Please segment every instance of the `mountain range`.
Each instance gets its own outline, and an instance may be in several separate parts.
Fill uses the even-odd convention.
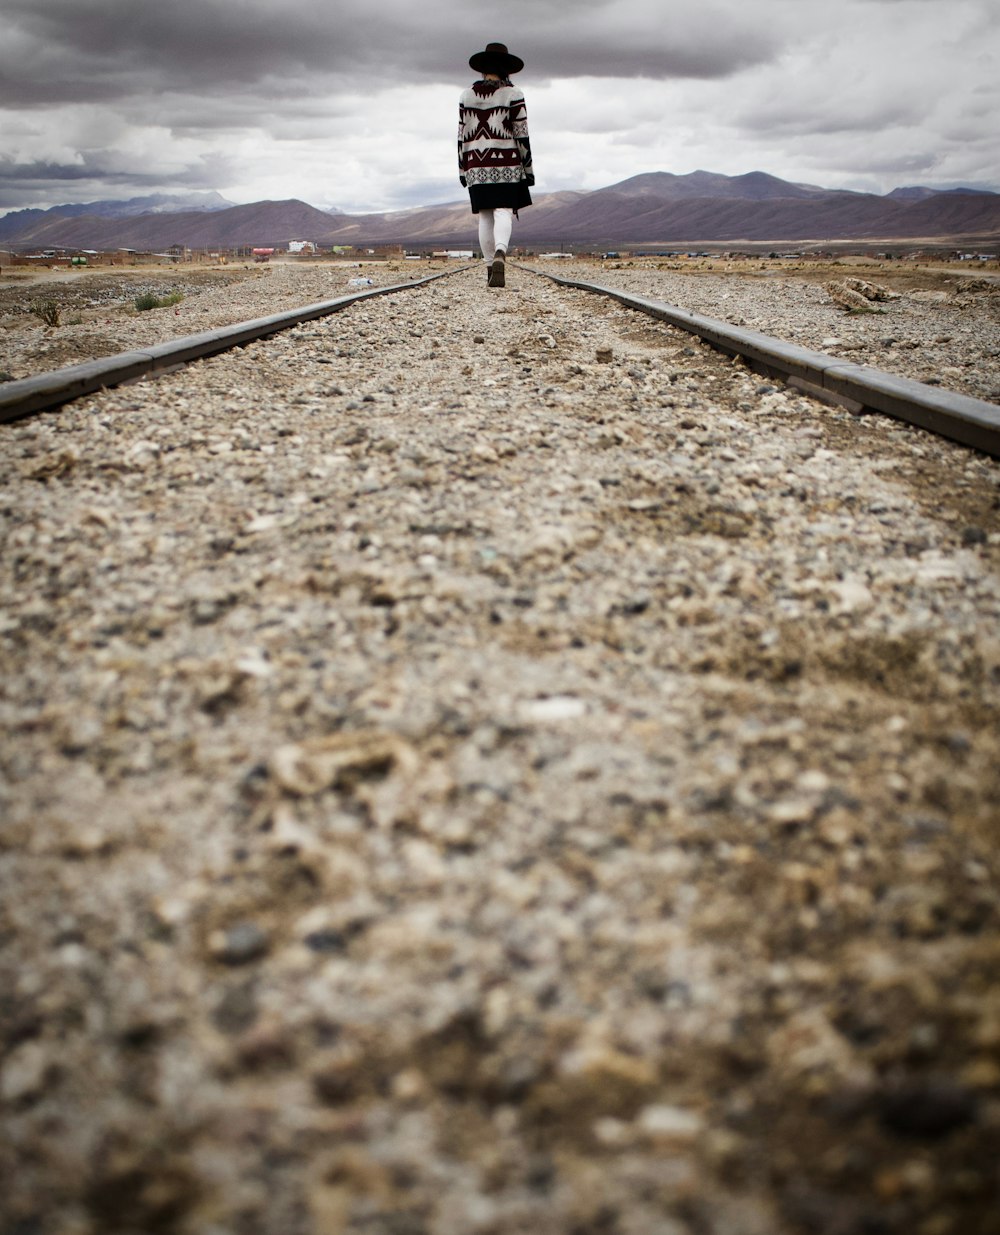
[[[938,190],[921,186],[900,187],[883,196],[789,182],[759,171],[732,177],[703,170],[683,175],[651,171],[595,191],[569,190],[537,195],[533,206],[520,215],[516,243],[529,246],[597,246],[609,248],[729,242],[946,241],[995,246],[1000,240],[1000,194],[970,189]],[[322,246],[402,244],[409,247],[469,247],[475,243],[475,228],[466,200],[385,213],[356,215],[320,210],[296,199],[233,206],[215,193],[196,200],[158,197],[10,212],[0,218],[0,243],[20,250],[50,248],[163,250],[177,244],[196,249],[227,249],[249,246],[283,246],[292,240],[310,240]]]

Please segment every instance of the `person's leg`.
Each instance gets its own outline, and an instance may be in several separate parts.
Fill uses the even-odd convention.
[[[493,222],[495,245],[495,250],[501,250],[506,254],[511,238],[513,222],[513,210],[508,208],[498,208],[493,212],[494,216]]]
[[[494,211],[489,209],[481,209],[478,216],[479,238],[480,247],[487,265],[492,262],[496,246],[494,230]]]

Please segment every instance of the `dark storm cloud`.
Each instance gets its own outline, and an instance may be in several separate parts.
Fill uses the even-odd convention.
[[[1000,159],[995,123],[1000,75],[997,0],[840,0],[573,0],[463,0],[285,0],[5,0],[0,37],[0,208],[209,187],[239,202],[291,195],[356,211],[408,206],[458,193],[453,144],[455,92],[469,80],[468,57],[491,40],[503,41],[524,58],[538,160],[547,188],[595,188],[647,170],[689,171],[699,166],[733,175],[761,167],[786,178],[888,190],[901,167],[928,168],[941,183],[994,182]]]
[[[87,201],[109,196],[131,197],[165,187],[162,170],[145,170],[118,166],[99,157],[85,158],[78,162],[66,163],[44,160],[18,162],[0,155],[0,212],[33,205],[56,185],[61,186],[63,194],[75,201]],[[212,189],[232,175],[232,166],[224,159],[214,156],[211,161],[197,160],[181,168],[171,178],[172,189],[203,190]]]
[[[241,83],[248,89],[269,76],[298,78],[329,65],[343,37],[298,13],[285,15],[277,6],[236,5],[213,1],[178,0],[170,5],[129,3],[124,0],[55,0],[40,7],[35,0],[8,0],[7,35],[0,53],[3,86],[0,102],[9,105],[97,102],[163,92],[225,94]]]
[[[595,0],[568,8],[562,3],[511,0],[498,23],[494,5],[469,3],[458,21],[454,4],[385,0],[378,6],[359,0],[334,5],[307,0],[281,7],[264,0],[175,0],[170,4],[136,4],[131,0],[8,0],[0,53],[0,106],[42,106],[63,102],[102,102],[154,94],[246,95],[276,99],[342,81],[382,82],[392,78],[450,81],[463,74],[469,55],[491,39],[503,38],[529,61],[534,79],[559,76],[682,77],[714,78],[773,55],[773,39],[748,12],[723,14],[715,5],[679,0],[651,24],[649,6],[639,0]],[[530,46],[518,45],[517,30],[530,31]]]
[[[109,172],[99,168],[88,168],[76,165],[65,165],[45,162],[16,164],[0,158],[0,212],[35,205],[40,195],[44,196],[49,188],[56,183],[64,185],[66,194],[90,200],[108,191],[122,189],[129,197],[158,186],[159,181],[157,177]]]
[[[55,179],[66,180],[90,179],[94,174],[93,170],[77,165],[56,164],[49,162],[39,162],[18,164],[8,159],[0,158],[0,180],[14,182],[26,182],[34,185]]]

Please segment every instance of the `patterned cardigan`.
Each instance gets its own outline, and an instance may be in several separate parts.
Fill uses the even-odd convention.
[[[508,81],[483,80],[476,82],[461,95],[458,140],[458,160],[461,183],[469,189],[474,211],[480,206],[508,205],[514,207],[531,204],[527,189],[534,181],[524,93]]]

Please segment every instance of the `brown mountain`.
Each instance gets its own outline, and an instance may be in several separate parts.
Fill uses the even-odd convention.
[[[689,245],[701,242],[758,242],[944,239],[994,245],[1000,241],[1000,194],[969,190],[939,191],[915,187],[880,196],[790,183],[758,171],[734,178],[700,170],[682,177],[664,172],[646,173],[597,191],[568,191],[537,195],[534,206],[522,214],[517,232],[518,243],[532,246],[588,245],[618,247],[641,244]],[[465,201],[380,214],[354,215],[325,213],[295,199],[204,211],[148,214],[130,218],[28,211],[0,218],[0,238],[20,249],[69,248],[163,250],[175,244],[202,249],[285,245],[291,240],[311,240],[321,245],[398,243],[416,247],[470,247],[476,243],[475,224]]]
[[[123,248],[150,251],[164,250],[175,244],[201,249],[226,248],[254,245],[264,246],[286,244],[289,240],[324,238],[336,220],[348,216],[331,216],[303,202],[293,199],[280,202],[260,202],[221,210],[147,214],[131,218],[116,218],[97,215],[54,217],[48,212],[43,220],[30,223],[23,233],[6,237],[7,243],[19,246],[105,249]]]
[[[559,213],[556,232],[567,242],[603,240],[630,243],[705,241],[758,241],[884,239],[973,236],[1000,236],[1000,194],[938,192],[915,201],[792,185],[758,173],[732,180],[725,195],[690,194],[691,184],[676,194],[668,181],[635,184],[644,177],[596,191]],[[518,234],[525,238],[530,227],[524,227]]]

